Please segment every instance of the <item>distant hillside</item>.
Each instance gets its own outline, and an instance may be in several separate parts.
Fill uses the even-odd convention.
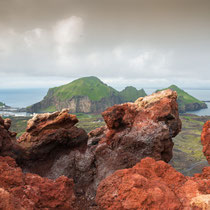
[[[179,112],[183,113],[189,111],[193,111],[202,109],[207,108],[207,105],[203,102],[190,95],[186,92],[175,85],[171,85],[170,87],[164,89],[170,89],[177,92],[178,96],[177,103],[178,101],[179,108]]]
[[[27,107],[27,111],[32,113],[41,112],[51,112],[65,108],[69,108],[73,113],[99,113],[105,110],[107,107],[122,103],[129,101],[134,101],[138,98],[146,95],[143,89],[139,90],[131,86],[124,89],[123,91],[119,92],[113,88],[107,85],[97,78],[98,77],[86,77],[75,80],[73,82],[57,87],[49,89],[47,94],[42,101],[35,104],[29,107]]]
[[[1,102],[0,103],[0,107],[5,106],[5,104]]]
[[[137,90],[135,87],[129,86],[127,87],[123,90],[120,92],[121,100],[124,102],[132,102],[136,100],[137,98],[146,96],[147,95],[144,90],[144,89]]]

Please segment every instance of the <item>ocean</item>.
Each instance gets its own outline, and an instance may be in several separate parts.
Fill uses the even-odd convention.
[[[0,102],[2,102],[9,106],[17,108],[21,108],[29,106],[42,100],[43,98],[47,93],[48,89],[46,88],[37,88],[35,89],[0,89]]]
[[[47,93],[48,89],[46,88],[37,88],[35,89],[0,89],[0,102],[3,102],[12,107],[21,108],[29,106],[42,100]],[[205,101],[210,101],[210,90],[187,89],[183,89],[187,92],[200,100]],[[191,112],[189,113],[195,114],[200,116],[209,115],[210,117],[210,102],[205,102],[208,106],[208,108],[197,111]],[[148,95],[156,91],[158,89],[151,89],[145,88],[145,90]]]

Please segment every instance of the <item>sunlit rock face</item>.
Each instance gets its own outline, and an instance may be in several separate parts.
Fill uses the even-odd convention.
[[[119,170],[112,174],[101,182],[97,190],[96,201],[99,206],[99,209],[113,210],[118,209],[124,210],[131,209],[152,209],[156,210],[169,209],[199,209],[208,210],[210,205],[210,167],[204,168],[203,173],[195,175],[194,177],[186,177],[174,169],[168,164],[162,161],[156,161],[150,157],[143,159],[132,168]]]
[[[28,121],[26,132],[22,135],[20,137],[17,141],[20,147],[24,149],[25,156],[22,158],[29,159],[44,159],[47,155],[54,150],[64,146],[67,148],[72,148],[81,144],[87,142],[87,135],[85,131],[74,126],[78,121],[75,115],[68,114],[69,110],[65,109],[60,112],[55,112],[51,114],[50,113],[42,114],[38,114]]]
[[[201,138],[201,142],[203,146],[203,152],[206,157],[207,160],[210,165],[210,121],[208,121],[204,124],[202,133]]]

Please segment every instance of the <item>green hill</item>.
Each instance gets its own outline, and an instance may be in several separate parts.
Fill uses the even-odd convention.
[[[1,102],[0,101],[0,106],[4,106],[5,104]]]
[[[52,94],[56,97],[61,100],[64,100],[72,98],[74,96],[88,96],[89,98],[90,99],[94,101],[98,101],[102,99],[103,98],[109,97],[113,95],[117,95],[118,93],[116,90],[103,83],[103,82],[96,77],[91,76],[93,77],[86,77],[75,80],[69,84],[63,85],[59,87],[51,88],[49,89],[50,95]]]
[[[51,112],[65,108],[69,108],[71,112],[76,113],[99,113],[103,111],[108,107],[115,105],[113,104],[118,104],[130,101],[134,101],[138,98],[146,95],[143,89],[139,90],[133,87],[126,87],[123,91],[119,92],[118,91],[102,82],[101,80],[96,77],[90,76],[92,77],[86,77],[75,80],[68,84],[53,88],[50,88],[47,94],[42,101],[35,104],[31,106],[26,108],[27,111],[31,113],[44,112]]]
[[[127,87],[119,93],[122,101],[125,102],[134,102],[137,98],[146,96],[147,95],[144,90],[144,89],[137,90],[135,87],[129,86]]]
[[[192,96],[186,92],[175,85],[171,85],[170,87],[164,89],[170,89],[177,92],[178,96],[177,102],[178,102],[179,107],[179,111],[181,112],[192,111],[199,110],[205,108],[207,108],[207,105],[203,102]]]

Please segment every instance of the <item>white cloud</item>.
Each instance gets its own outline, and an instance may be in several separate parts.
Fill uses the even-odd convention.
[[[28,31],[25,32],[23,36],[24,41],[29,48],[34,46],[37,45],[38,42],[40,42],[44,32],[44,30],[40,28],[35,28],[35,29]]]
[[[72,54],[73,45],[76,43],[80,41],[83,33],[83,22],[82,18],[76,16],[72,16],[72,17],[62,20],[56,23],[56,24],[53,28],[53,35],[55,43],[56,43],[55,48],[58,58],[57,60],[59,65],[64,65],[64,66],[68,65],[72,66],[73,63],[75,63],[75,59],[73,55]]]

